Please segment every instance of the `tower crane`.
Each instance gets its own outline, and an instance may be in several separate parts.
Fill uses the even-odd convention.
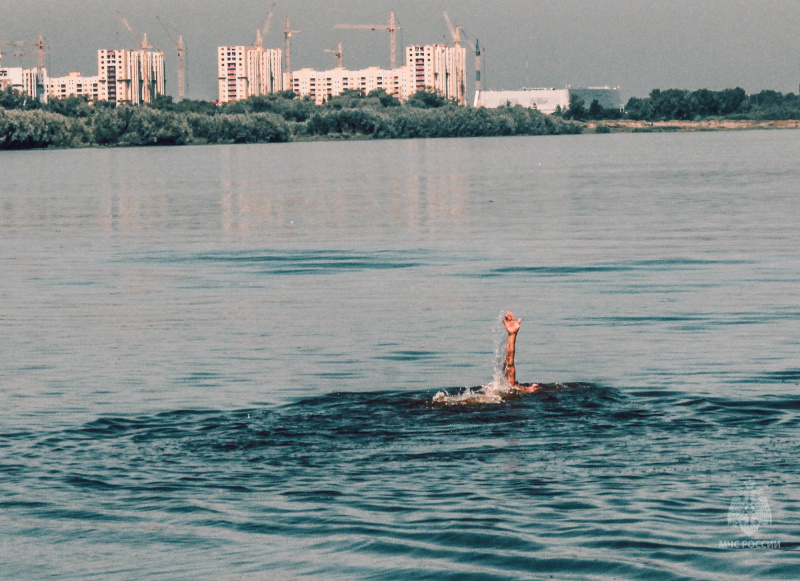
[[[288,13],[285,20],[285,27],[284,31],[285,41],[285,73],[291,75],[291,39],[292,35],[302,33],[298,30],[291,30],[290,23],[290,18]]]
[[[392,70],[396,69],[396,32],[402,28],[396,25],[396,20],[394,11],[390,11],[390,16],[388,25],[376,25],[338,24],[333,27],[336,29],[377,30],[388,30],[390,34],[391,68]]]
[[[146,73],[144,63],[147,63],[147,51],[154,48],[148,41],[147,32],[143,33],[142,41],[139,41],[128,19],[116,8],[115,12],[120,21],[130,34],[132,38],[139,45],[137,49],[139,51],[142,64],[142,74],[131,76],[126,74],[118,78],[116,82],[123,82],[127,87],[129,94],[128,98],[133,99],[132,95],[136,95],[141,102],[149,102],[156,97],[157,80],[148,69]]]
[[[177,42],[160,16],[156,15],[156,18],[161,25],[170,40],[175,46],[177,53],[178,94],[179,100],[184,100],[188,86],[187,63],[187,48],[184,42],[182,34],[178,35]]]
[[[461,37],[462,27],[458,22],[454,27],[446,11],[443,14],[453,40],[455,47],[460,56],[461,42]],[[465,79],[463,77],[464,72],[461,67],[457,67],[457,73],[456,84],[462,94],[458,96],[459,102],[466,95]]]
[[[341,41],[338,45],[336,50],[328,49],[324,49],[324,52],[332,54],[338,59],[338,67],[343,69],[343,57],[342,46]]]
[[[262,30],[257,30],[256,35],[256,40],[254,45],[258,48],[263,48],[263,41],[266,37],[270,29],[274,14],[275,4],[273,3],[272,7],[266,19],[265,25]]]
[[[0,40],[0,64],[2,61],[2,46],[19,47],[34,48],[38,49],[38,66],[40,69],[44,67],[45,53],[49,51],[50,47],[45,41],[43,33],[40,32],[38,41],[12,41]],[[19,53],[13,53],[16,55]]]
[[[462,28],[460,24],[456,23],[455,28],[453,25],[446,11],[443,14],[449,29],[453,41],[456,48],[461,48],[461,32]]]
[[[120,21],[123,25],[128,31],[131,35],[135,42],[139,45],[139,49],[143,51],[154,48],[150,45],[149,45],[146,31],[143,35],[143,38],[140,42],[127,18],[123,16],[121,12],[117,9],[115,11]]]
[[[481,106],[482,79],[481,75],[482,71],[482,57],[484,50],[480,45],[479,41],[476,37],[475,44],[464,34],[468,44],[474,52],[475,56],[475,69],[476,73],[475,84],[476,106]],[[458,26],[454,31],[459,37],[464,32],[462,27]],[[448,18],[448,26],[450,24]]]
[[[482,70],[482,59],[483,49],[480,45],[478,39],[476,38],[475,44],[470,43],[475,53],[475,60],[476,74],[475,89],[478,96],[477,103],[479,107],[481,105],[480,98],[480,94],[482,91],[482,80],[481,76]]]

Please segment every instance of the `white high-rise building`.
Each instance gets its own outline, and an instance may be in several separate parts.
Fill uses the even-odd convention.
[[[47,102],[48,73],[46,68],[31,68],[11,67],[9,68],[0,68],[0,90],[10,87],[31,98],[40,100],[42,102]]]
[[[144,49],[134,50],[107,50],[103,49],[98,51],[99,100],[110,101],[116,105],[150,103],[156,96],[165,94],[164,55],[163,51],[153,51]]]
[[[85,77],[79,72],[72,72],[64,77],[50,77],[47,89],[48,97],[52,99],[63,99],[75,96],[84,96],[93,101],[100,100],[100,76]]]
[[[224,103],[246,99],[253,96],[269,94],[282,91],[284,86],[281,68],[282,56],[282,49],[265,49],[254,46],[220,46],[218,50],[218,99],[220,103]]]
[[[406,46],[406,65],[410,70],[413,87],[413,92],[425,90],[433,91],[462,105],[466,104],[466,50],[462,47],[452,47],[441,44],[414,46]]]

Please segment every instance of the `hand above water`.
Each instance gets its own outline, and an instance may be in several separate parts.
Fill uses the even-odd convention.
[[[520,327],[521,319],[515,320],[513,315],[510,311],[505,313],[503,320],[503,323],[509,335],[517,333]]]

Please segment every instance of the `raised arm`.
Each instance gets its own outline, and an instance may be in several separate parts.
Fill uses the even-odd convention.
[[[521,319],[515,320],[512,312],[506,312],[503,319],[503,323],[508,334],[504,364],[505,380],[513,387],[517,387],[515,366],[514,362],[515,358],[515,347],[516,337],[520,327]]]

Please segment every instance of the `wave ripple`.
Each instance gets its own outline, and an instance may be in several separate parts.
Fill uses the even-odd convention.
[[[81,426],[49,432],[13,432],[0,435],[3,523],[11,547],[33,537],[51,539],[54,549],[48,566],[64,576],[133,577],[120,560],[130,547],[146,548],[153,560],[137,564],[137,573],[189,574],[197,554],[214,553],[217,566],[199,574],[211,578],[268,571],[277,576],[361,577],[536,578],[545,575],[575,578],[713,578],[725,574],[789,579],[796,569],[797,524],[800,444],[795,436],[800,420],[800,399],[784,397],[747,401],[700,397],[658,390],[624,392],[593,384],[571,384],[504,399],[492,405],[437,405],[432,392],[333,393],[274,408],[227,411],[179,410],[138,417],[102,417]],[[726,521],[730,502],[748,479],[768,489],[775,522],[763,530],[764,538],[783,540],[785,549],[750,551],[746,559],[719,544],[743,535]],[[6,571],[28,578],[38,577],[36,570],[12,567]],[[86,562],[85,556],[102,545],[103,555]]]

